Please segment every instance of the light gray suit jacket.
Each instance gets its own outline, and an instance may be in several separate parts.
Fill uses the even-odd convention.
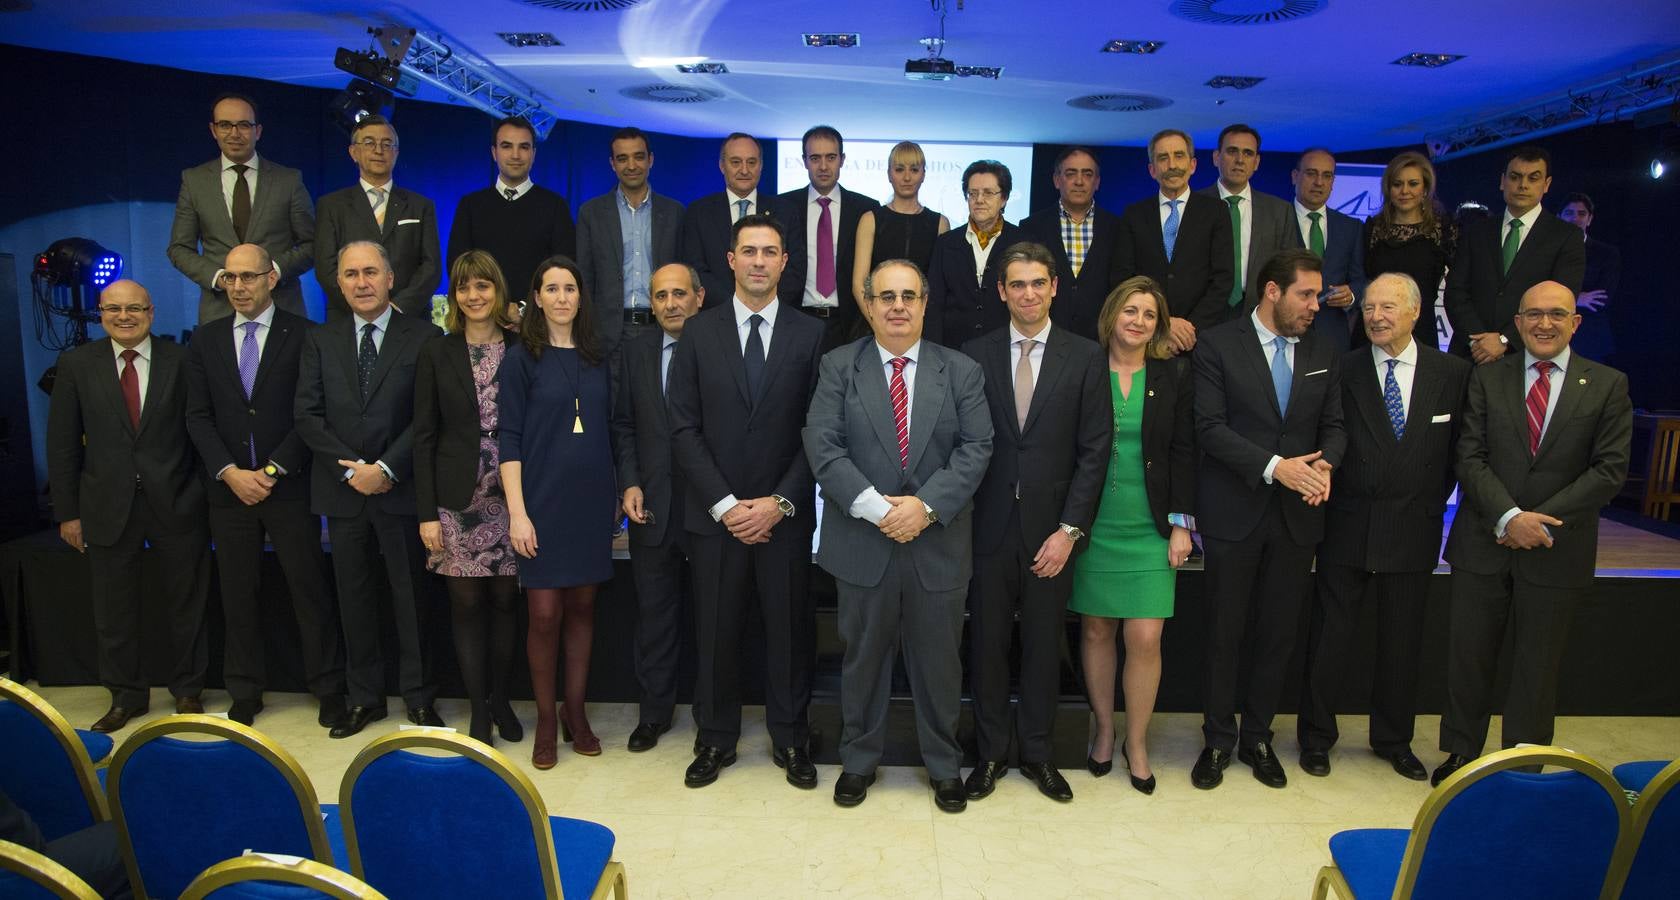
[[[1258,271],[1278,252],[1300,246],[1291,203],[1287,200],[1260,191],[1251,187],[1252,209],[1244,208],[1241,213],[1251,217],[1251,234],[1249,251],[1241,273],[1244,281],[1244,303],[1242,311],[1244,315],[1257,304],[1260,290]],[[1196,191],[1219,200],[1218,182]]]
[[[873,335],[835,349],[824,356],[802,436],[808,458],[825,500],[818,564],[838,579],[867,588],[879,584],[895,546],[875,525],[849,514],[850,505],[871,485],[883,495],[914,495],[933,508],[939,518],[907,546],[923,589],[945,592],[967,586],[972,570],[972,498],[985,473],[991,455],[993,431],[980,364],[954,350],[923,339],[915,368],[910,420],[909,466],[902,469],[887,381]]]
[[[232,314],[225,296],[213,282],[229,251],[239,244],[222,190],[220,156],[206,163],[184,170],[167,253],[172,264],[201,288],[198,322]],[[298,170],[282,166],[259,156],[255,191],[246,241],[264,247],[281,270],[281,279],[272,294],[279,308],[307,318],[299,278],[313,266],[314,221],[311,201]]]
[[[624,287],[623,278],[624,240],[619,218],[617,187],[611,191],[586,202],[579,209],[577,233],[578,264],[583,276],[585,290],[595,306],[597,332],[608,351],[616,346],[623,330]],[[678,241],[683,213],[682,203],[650,191],[652,258],[648,267],[649,276],[663,265],[678,261]]]

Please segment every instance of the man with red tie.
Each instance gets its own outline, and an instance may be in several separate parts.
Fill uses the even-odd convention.
[[[1502,746],[1552,743],[1558,668],[1577,600],[1594,578],[1599,509],[1615,496],[1627,474],[1633,416],[1625,374],[1571,352],[1568,342],[1580,321],[1573,286],[1545,280],[1525,292],[1514,320],[1525,350],[1476,367],[1471,376],[1456,465],[1463,496],[1448,539],[1445,557],[1453,567],[1446,709],[1441,722],[1440,749],[1450,755],[1432,774],[1435,785],[1482,753],[1493,705],[1492,690],[1507,629],[1513,633],[1510,683],[1503,713]]]

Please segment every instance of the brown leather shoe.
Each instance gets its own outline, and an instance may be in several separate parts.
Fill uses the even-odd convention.
[[[204,708],[199,697],[195,696],[185,696],[176,698],[175,710],[177,714],[204,714]]]
[[[539,770],[553,769],[557,762],[557,751],[556,742],[557,722],[552,719],[545,721],[540,715],[536,724],[533,746],[532,761],[533,767]]]
[[[127,708],[113,704],[104,715],[91,725],[91,730],[100,733],[110,733],[121,729],[132,719],[147,714],[147,708]]]

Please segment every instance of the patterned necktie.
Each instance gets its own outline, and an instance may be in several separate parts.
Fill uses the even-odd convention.
[[[231,212],[232,223],[239,242],[244,242],[251,215],[251,205],[252,201],[249,184],[245,176],[250,167],[242,164],[237,164],[231,167],[236,174],[232,197]]]
[[[238,371],[245,396],[248,400],[252,397],[259,360],[259,347],[257,341],[257,333],[260,323],[253,321],[247,321],[241,326],[245,331],[240,348],[238,360]],[[250,456],[251,468],[256,469],[256,457],[253,433],[248,436],[248,445]]]
[[[909,452],[908,409],[908,395],[903,373],[906,366],[910,360],[906,357],[899,357],[891,360],[893,370],[889,385],[890,398],[892,403],[902,470],[908,466]]]
[[[1390,358],[1387,362],[1388,368],[1385,378],[1383,393],[1385,407],[1388,415],[1393,433],[1397,441],[1403,439],[1405,428],[1405,413],[1403,400],[1395,374],[1395,370],[1399,360]]]
[[[736,202],[738,209],[737,221],[747,216],[750,204],[750,200],[746,199],[741,199]]]
[[[1176,199],[1168,201],[1170,209],[1169,214],[1163,225],[1163,236],[1165,253],[1169,264],[1172,261],[1180,224],[1180,218],[1178,207],[1182,201]]]
[[[1271,372],[1274,390],[1278,404],[1280,416],[1286,416],[1287,412],[1292,380],[1292,371],[1287,355],[1288,340],[1282,336],[1276,336],[1274,340],[1274,352],[1271,364]]]
[[[381,187],[368,188],[371,205],[376,221],[380,226],[384,225],[386,210],[386,191]]]
[[[674,343],[668,343],[663,345],[661,353],[661,374],[660,378],[662,397],[666,394],[669,368],[676,344]]]
[[[365,404],[367,397],[371,378],[377,359],[377,349],[374,342],[375,324],[370,322],[363,325],[358,357],[358,381],[361,398]]]
[[[130,348],[122,351],[120,355],[124,364],[119,377],[120,387],[133,429],[138,432],[141,413],[141,406],[137,372],[133,361],[139,356],[136,350]]]
[[[1323,216],[1321,212],[1314,211],[1307,214],[1310,221],[1309,234],[1309,248],[1317,256],[1322,259],[1325,252],[1325,237],[1321,222]]]
[[[514,200],[518,195],[517,189],[513,188],[503,188],[503,193],[507,200]]]
[[[1014,377],[1014,395],[1018,428],[1023,430],[1030,407],[1034,386],[1033,374],[1031,366],[1031,354],[1037,344],[1035,340],[1025,339],[1019,342],[1021,350]]]
[[[748,318],[749,333],[744,352],[744,364],[750,400],[755,405],[758,398],[765,362],[765,349],[759,329],[764,320],[760,314],[753,314]]]
[[[836,285],[836,270],[833,222],[830,209],[832,198],[821,196],[818,200],[821,210],[817,225],[817,259],[816,290],[819,295],[828,296],[835,293]]]
[[[1238,195],[1232,195],[1225,198],[1229,208],[1233,239],[1234,274],[1232,291],[1228,299],[1228,306],[1237,307],[1243,301],[1244,287],[1242,243],[1242,214],[1239,206],[1243,198]]]
[[[1522,219],[1512,219],[1508,227],[1507,235],[1502,246],[1502,275],[1507,273],[1519,249],[1521,241],[1520,235],[1523,224]]]
[[[1543,360],[1535,362],[1532,367],[1538,373],[1538,377],[1526,395],[1526,401],[1529,441],[1529,449],[1531,456],[1536,455],[1542,436],[1551,389],[1549,374],[1556,365],[1552,362]]]

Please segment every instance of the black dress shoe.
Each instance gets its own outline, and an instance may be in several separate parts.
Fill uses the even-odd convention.
[[[965,796],[970,800],[982,799],[990,795],[995,789],[997,779],[1009,772],[1006,762],[981,762],[971,772],[964,784]]]
[[[430,704],[421,706],[409,708],[407,712],[407,718],[413,724],[418,726],[439,727],[447,727],[444,721]]]
[[[384,706],[372,707],[355,706],[351,708],[339,722],[330,729],[329,736],[336,739],[346,738],[357,734],[369,724],[386,718],[388,709]]]
[[[1131,785],[1135,790],[1146,795],[1152,795],[1156,788],[1156,780],[1153,774],[1146,778],[1141,778],[1134,774],[1129,775]],[[1122,743],[1121,753],[1126,762],[1129,774],[1131,770],[1128,753]]]
[[[1219,786],[1223,780],[1223,771],[1230,763],[1231,758],[1229,753],[1212,747],[1204,747],[1191,772],[1192,785],[1199,789],[1210,790]]]
[[[1472,761],[1471,757],[1458,754],[1449,754],[1447,758],[1435,769],[1430,779],[1432,787],[1438,786],[1448,777],[1458,770]]]
[[[322,727],[330,728],[335,726],[348,716],[348,711],[344,697],[338,694],[323,696],[319,698],[318,724]]]
[[[814,789],[818,782],[818,773],[805,748],[799,747],[776,748],[773,752],[773,759],[776,765],[786,770],[786,779],[789,784],[802,789]]]
[[[868,787],[876,781],[876,775],[872,771],[868,776],[843,772],[837,780],[834,790],[834,801],[837,805],[850,808],[859,805],[866,799]]]
[[[661,734],[670,730],[670,724],[658,725],[646,723],[639,723],[628,738],[628,750],[632,752],[644,752],[657,746]]]
[[[1390,763],[1396,773],[1411,780],[1418,781],[1426,781],[1429,777],[1428,772],[1418,758],[1407,747],[1397,750],[1378,750],[1374,751],[1378,757]]]
[[[1237,757],[1242,762],[1250,766],[1256,779],[1270,788],[1284,788],[1287,784],[1287,777],[1270,744],[1263,741],[1246,747],[1239,747]]]
[[[1035,782],[1040,793],[1058,802],[1070,802],[1073,798],[1071,787],[1058,770],[1051,763],[1021,763],[1019,769],[1022,774]]]
[[[1299,761],[1301,769],[1307,774],[1319,777],[1324,777],[1330,774],[1331,768],[1328,751],[1303,749],[1300,753]]]
[[[112,705],[108,711],[91,725],[91,730],[100,733],[110,733],[121,729],[132,719],[146,714],[148,710],[145,706],[132,708]]]
[[[962,781],[956,778],[937,780],[932,785],[936,807],[946,813],[959,813],[965,810],[967,802],[966,791]]]
[[[694,740],[692,751],[693,756],[699,756],[704,750],[705,746],[698,735]]]
[[[176,698],[175,710],[177,714],[204,714],[204,708],[201,699],[197,696],[184,696]]]
[[[732,749],[727,751],[708,746],[703,746],[686,770],[684,780],[687,787],[696,788],[710,785],[718,779],[721,769],[733,765],[737,758],[736,751]]]
[[[1096,761],[1093,757],[1088,756],[1086,766],[1091,775],[1095,777],[1104,777],[1112,771],[1113,765],[1112,759],[1100,762]]]
[[[227,714],[229,719],[247,726],[253,726],[255,716],[263,710],[264,705],[261,699],[254,699],[250,700],[234,700]]]

